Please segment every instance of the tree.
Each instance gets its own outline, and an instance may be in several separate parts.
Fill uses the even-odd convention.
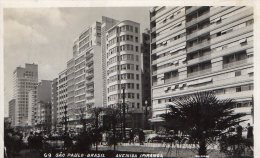
[[[105,110],[105,114],[109,119],[109,124],[111,125],[112,131],[113,134],[111,138],[109,138],[108,142],[110,143],[108,144],[113,144],[114,146],[114,151],[118,140],[118,138],[116,134],[117,134],[116,130],[116,126],[120,123],[120,109],[116,108],[108,108]]]
[[[101,107],[95,107],[93,108],[92,108],[88,110],[91,115],[91,117],[94,121],[94,136],[95,140],[96,152],[98,149],[98,144],[101,140],[100,139],[100,135],[102,139],[101,130],[99,128],[99,118],[104,109]]]
[[[80,107],[79,110],[80,123],[82,124],[83,128],[83,132],[87,131],[86,130],[86,124],[87,122],[86,115],[85,111],[86,113],[85,107]]]
[[[216,141],[215,139],[227,133],[229,128],[235,126],[241,122],[246,121],[240,118],[246,115],[239,113],[235,114],[233,110],[235,102],[231,99],[227,99],[221,100],[216,97],[214,92],[210,91],[206,92],[200,92],[190,95],[173,98],[173,105],[169,105],[170,112],[161,115],[165,121],[165,125],[166,129],[171,130],[179,131],[189,136],[190,140],[194,142],[199,145],[198,152],[199,155],[207,155],[207,146]]]

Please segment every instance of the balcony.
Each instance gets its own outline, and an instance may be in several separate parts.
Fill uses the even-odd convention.
[[[157,75],[157,71],[152,71],[152,75]]]
[[[151,21],[154,21],[156,18],[156,16],[152,16],[151,19]]]
[[[188,9],[186,9],[186,15],[191,13],[192,12],[197,10],[203,7],[204,6],[194,6]]]
[[[234,67],[245,65],[252,63],[253,63],[253,60],[250,60],[249,58],[247,59],[242,60],[231,62],[232,63],[223,64],[223,69]]]
[[[168,83],[175,82],[179,80],[179,79],[178,75],[177,77],[173,77],[168,79],[165,79],[165,83]]]
[[[209,25],[207,26],[204,27],[204,28],[197,30],[194,32],[188,35],[187,36],[187,40],[190,40],[196,37],[200,36],[209,32],[210,32],[211,29]]]
[[[201,43],[196,44],[188,48],[187,49],[187,54],[194,51],[204,48],[211,45],[209,44],[211,43],[210,40],[206,40],[208,41],[205,41]]]
[[[200,75],[203,75],[211,72],[211,68],[207,68],[209,69],[206,69],[194,72],[186,74],[188,75],[188,77],[192,77]]]
[[[152,28],[151,31],[152,32],[156,31],[156,26]]]
[[[210,12],[209,11],[204,13],[203,14],[196,18],[195,18],[192,20],[188,22],[186,22],[186,27],[189,27],[204,20],[208,18],[210,18]]]
[[[196,58],[189,60],[188,59],[188,64],[191,65],[197,63],[199,63],[203,61],[207,60],[211,58],[211,54],[209,54]]]

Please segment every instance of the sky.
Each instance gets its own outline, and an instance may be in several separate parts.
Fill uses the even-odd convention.
[[[104,16],[110,17],[119,20],[131,20],[141,24],[141,31],[149,27],[149,11],[150,7],[140,7],[114,8],[108,7],[106,8],[5,8],[4,11],[4,64],[4,102],[5,106],[4,108],[5,116],[8,116],[8,102],[12,99],[13,93],[12,91],[13,85],[12,79],[13,71],[19,66],[25,67],[25,63],[34,63],[38,64],[38,69],[39,81],[43,79],[46,80],[51,80],[57,77],[59,72],[63,71],[66,67],[66,62],[72,58],[72,47],[74,39],[87,27],[96,21],[101,21],[101,17]]]

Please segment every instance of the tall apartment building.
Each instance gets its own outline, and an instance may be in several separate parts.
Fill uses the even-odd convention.
[[[25,67],[17,67],[13,74],[14,90],[13,88],[14,95],[13,97],[16,101],[15,105],[14,120],[14,125],[17,126],[24,126],[28,125],[28,92],[32,89],[36,87],[38,82],[38,65],[34,64],[25,64]]]
[[[122,90],[124,84],[125,90],[125,99],[128,109],[126,110],[131,116],[133,118],[126,121],[133,120],[131,123],[128,123],[127,126],[132,127],[141,127],[142,125],[142,108],[142,104],[141,67],[141,57],[140,38],[140,24],[129,20],[125,20],[118,23],[107,31],[106,35],[107,41],[106,39],[107,71],[107,104],[109,107],[113,107],[122,105],[123,95]]]
[[[57,83],[57,100],[57,123],[56,128],[62,128],[63,126],[65,114],[65,106],[67,106],[67,101],[68,91],[67,86],[68,82],[67,69],[64,70],[58,74]]]
[[[67,106],[69,126],[71,129],[77,125],[81,124],[80,121],[81,117],[89,118],[89,116],[86,110],[95,106],[102,106],[102,91],[103,87],[102,82],[102,65],[101,42],[101,22],[96,22],[88,27],[79,35],[74,42],[73,49],[73,59],[67,62],[67,85],[68,89]]]
[[[58,99],[58,78],[56,78],[52,80],[51,85],[51,115],[52,129],[55,130],[56,130],[57,124],[57,115]]]
[[[107,62],[106,48],[107,50],[106,43],[106,33],[108,29],[109,29],[118,23],[118,21],[114,19],[108,17],[102,16],[101,31],[101,42],[102,60],[102,71],[103,87],[102,91],[103,95],[102,99],[103,101],[103,106],[106,107],[107,105],[107,74],[107,70],[106,72],[107,65],[106,60]]]
[[[194,93],[198,91],[215,91],[216,95],[221,99],[228,98],[232,98],[237,102],[235,111],[249,114],[245,117],[251,122],[252,119],[251,115],[253,88],[253,18],[253,8],[241,6],[216,7],[206,6],[198,6],[194,7],[153,7],[150,12],[151,42],[152,78],[152,87],[153,115],[152,122],[160,122],[161,120],[158,116],[166,111],[166,104],[172,100],[176,96],[180,96]]]
[[[16,103],[15,99],[13,99],[9,101],[9,117],[11,120],[11,126],[14,126],[15,110],[15,101]]]

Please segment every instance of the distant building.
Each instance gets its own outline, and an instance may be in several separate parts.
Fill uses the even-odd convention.
[[[151,39],[152,87],[152,101],[153,117],[150,121],[158,125],[162,121],[160,114],[165,113],[168,104],[176,97],[191,94],[200,91],[214,91],[219,99],[232,98],[237,102],[235,112],[244,113],[248,114],[245,119],[252,123],[251,111],[252,107],[252,98],[254,86],[253,45],[253,30],[254,16],[252,7],[238,6],[232,6],[218,7],[210,6],[168,7],[152,7],[150,13]]]
[[[13,74],[14,89],[13,90],[14,94],[13,98],[15,99],[14,116],[14,126],[27,126],[28,124],[28,95],[29,91],[33,89],[37,86],[38,80],[38,65],[34,64],[25,64],[25,67],[17,67]]]
[[[56,79],[52,80],[51,85],[51,109],[52,129],[56,130],[57,124],[57,115],[58,99],[58,78],[54,78]]]
[[[9,101],[9,117],[11,120],[11,126],[14,126],[15,125],[15,121],[14,123],[15,119],[15,105],[16,107],[15,103],[16,105],[16,101],[17,100],[13,99]]]
[[[57,80],[57,100],[58,98],[57,105],[57,126],[58,128],[62,128],[64,123],[65,110],[65,106],[67,106],[67,98],[68,94],[67,80],[69,83],[67,73],[67,69],[66,69],[61,72],[60,72],[58,76],[59,76]]]
[[[35,121],[35,125],[38,126],[42,127],[42,128],[50,130],[51,126],[51,81],[49,80],[43,80],[38,84],[37,89],[37,101],[34,111],[35,116],[34,117]]]

